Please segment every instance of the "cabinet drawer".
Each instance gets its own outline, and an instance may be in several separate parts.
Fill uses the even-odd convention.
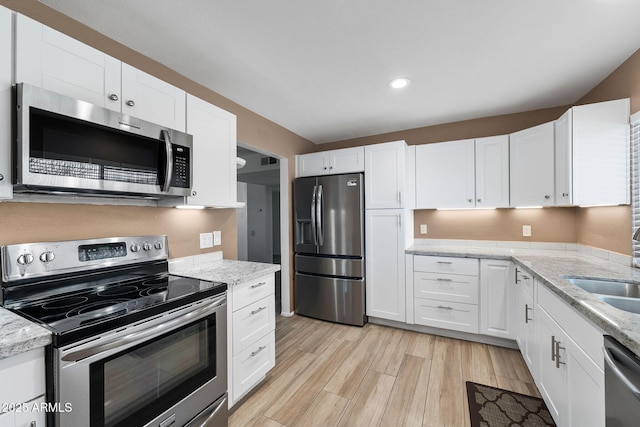
[[[416,299],[414,302],[415,322],[416,324],[466,332],[475,333],[479,333],[478,320],[478,306],[473,304],[466,304],[451,302],[444,302],[435,300],[421,299]]]
[[[587,319],[570,307],[542,283],[538,283],[537,290],[538,305],[546,311],[560,326],[567,334],[597,365],[600,369],[604,370],[604,362],[602,350],[603,342],[603,334]]]
[[[232,290],[233,294],[232,303],[232,311],[235,311],[264,298],[269,295],[274,294],[275,290],[275,279],[273,274],[234,286]]]
[[[479,272],[479,263],[478,259],[470,258],[442,257],[426,256],[414,256],[414,271],[439,273],[443,273],[478,276]]]
[[[267,372],[275,366],[275,331],[271,331],[270,333],[233,358],[233,388],[234,400],[236,401],[241,397],[263,378]]]
[[[530,273],[526,272],[519,268],[517,268],[516,276],[516,280],[522,285],[522,290],[527,293],[530,297],[534,298],[534,282],[533,278]]]
[[[446,274],[416,272],[414,275],[414,298],[425,298],[443,301],[456,302],[470,304],[478,304],[478,276],[473,276]]]
[[[45,392],[45,373],[44,348],[36,349],[11,357],[0,360],[0,384],[5,385],[11,385],[10,387],[0,386],[0,403],[19,403],[26,402],[44,394]]]
[[[232,313],[233,315],[233,354],[236,355],[250,347],[255,342],[267,334],[275,329],[275,303],[274,296],[271,295]]]

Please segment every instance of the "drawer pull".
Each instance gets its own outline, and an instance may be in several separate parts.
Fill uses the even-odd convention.
[[[555,341],[555,348],[556,368],[558,368],[559,369],[561,364],[566,364],[565,362],[561,362],[560,357],[560,350],[564,350],[565,348],[560,345],[560,341]]]
[[[556,343],[555,336],[551,336],[551,360],[554,362],[557,356],[556,353]]]
[[[251,355],[252,358],[264,350],[267,346],[260,346],[257,350],[252,352]]]
[[[533,310],[532,308],[527,305],[529,304],[525,304],[525,323],[530,323],[528,322],[534,319],[528,317],[529,310]]]
[[[268,308],[265,306],[263,307],[261,307],[255,310],[253,310],[251,311],[251,315],[254,315]]]
[[[437,278],[436,281],[441,282],[451,282],[454,280],[450,279],[442,278]]]
[[[447,306],[438,305],[437,308],[440,309],[453,310],[453,307]]]
[[[249,286],[253,289],[263,286],[267,284],[267,282],[262,282]]]
[[[453,264],[453,262],[445,261],[437,261],[438,264],[444,264],[449,265]]]

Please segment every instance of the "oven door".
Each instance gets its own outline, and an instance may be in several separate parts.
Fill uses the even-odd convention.
[[[74,344],[58,350],[55,398],[61,409],[57,414],[57,426],[89,426],[96,427],[185,425],[195,417],[210,413],[226,413],[226,400],[220,401],[227,391],[226,361],[226,296],[217,296],[150,320],[78,345]]]

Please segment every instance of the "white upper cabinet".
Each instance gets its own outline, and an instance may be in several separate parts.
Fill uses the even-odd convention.
[[[26,83],[74,98],[181,131],[185,131],[185,92],[165,82],[126,64],[87,45],[22,15],[16,15],[16,60],[15,65],[16,83]]]
[[[629,98],[606,102],[577,106],[569,110],[555,122],[555,135],[556,177],[555,196],[557,205],[569,205],[628,204],[630,196],[629,191]]]
[[[414,170],[412,166],[413,159],[406,159],[411,156],[412,151],[403,140],[385,143],[364,146],[365,160],[365,203],[366,209],[382,209],[413,208],[413,191],[409,188],[414,179],[412,175]]]
[[[475,185],[476,207],[483,207],[488,208],[509,206],[509,135],[502,135],[489,137],[475,139]]]
[[[296,156],[296,177],[349,173],[360,172],[364,171],[364,147],[354,147],[300,155]]]
[[[12,105],[11,101],[12,97],[11,90],[12,78],[12,14],[10,10],[0,6],[0,199],[12,199],[11,145],[11,129]]]
[[[508,135],[444,142],[416,146],[416,204],[418,209],[449,208],[496,207],[509,207],[509,139]]]
[[[463,208],[475,206],[475,166],[474,139],[420,145],[416,147],[416,207],[420,209],[443,208]]]
[[[509,143],[510,153],[510,202],[512,207],[543,206],[554,206],[554,123],[550,122],[511,134]]]
[[[236,116],[205,101],[189,94],[187,98],[187,132],[193,136],[193,172],[192,195],[185,200],[188,205],[216,206],[235,206],[237,202],[237,178],[236,159],[237,143]]]

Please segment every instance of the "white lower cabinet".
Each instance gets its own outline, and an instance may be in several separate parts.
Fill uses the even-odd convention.
[[[602,333],[593,325],[568,306],[543,285],[536,284],[537,291],[536,324],[536,345],[538,350],[539,366],[538,376],[534,375],[538,387],[558,427],[587,425],[596,427],[605,425],[605,409],[604,376],[602,365]]]
[[[508,339],[514,339],[516,335],[515,308],[515,266],[510,260],[496,260],[480,259],[480,333]]]
[[[533,278],[529,275],[516,269],[515,289],[516,287],[516,308],[515,312],[516,324],[516,341],[520,349],[522,355],[533,377],[536,378],[538,370],[537,355],[535,347],[536,340],[535,331],[535,323],[537,320],[537,314],[535,308],[533,289],[534,289]]]
[[[0,427],[40,427],[45,426],[46,412],[39,409],[44,402],[45,386],[45,373],[44,348],[39,348],[11,357],[0,360],[0,404],[10,406],[0,408],[5,413],[0,413]]]
[[[479,272],[477,259],[427,256],[414,256],[413,264],[413,288],[414,320],[415,324],[465,332],[478,333],[478,290]]]
[[[275,366],[275,278],[273,274],[230,287],[228,291],[228,372],[229,406],[230,408],[265,377],[266,373]]]

